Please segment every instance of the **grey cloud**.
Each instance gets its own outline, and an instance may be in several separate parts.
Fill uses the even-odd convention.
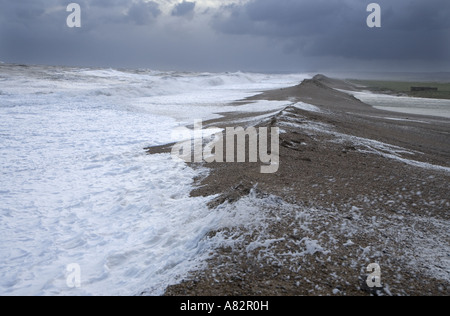
[[[145,25],[152,24],[162,13],[157,2],[153,1],[137,0],[133,1],[125,0],[95,0],[87,2],[82,8],[83,16],[86,21],[86,27],[95,28],[103,24],[115,24],[117,25],[130,23],[138,25]]]
[[[184,16],[188,14],[192,13],[196,5],[196,2],[183,1],[183,2],[176,5],[175,6],[171,14],[174,16]]]
[[[45,6],[43,1],[38,0],[30,2],[24,1],[14,1],[0,0],[0,23],[5,24],[15,24],[28,25],[30,21],[36,20],[41,18],[44,14],[46,6]],[[50,5],[56,5],[55,1],[49,1]]]
[[[249,2],[243,5],[231,5],[223,7],[221,12],[214,19],[213,25],[217,30],[239,34],[249,34],[266,36],[289,37],[300,35],[310,35],[319,33],[330,27],[330,22],[335,23],[337,17],[342,17],[347,13],[349,8],[342,1],[334,0],[260,0]]]
[[[257,0],[218,7],[202,8],[202,12],[194,13],[200,3],[176,0],[22,0],[18,1],[0,0],[0,60],[8,62],[129,67],[145,67],[171,69],[208,70],[279,70],[298,71],[327,67],[359,69],[359,65],[368,65],[368,69],[391,69],[398,66],[404,69],[427,69],[450,70],[449,50],[450,18],[448,0],[378,0],[382,8],[382,29],[369,29],[365,24],[367,16],[366,5],[372,1],[348,0]],[[65,9],[69,2],[78,2],[81,6],[82,27],[71,29],[66,26],[67,13]],[[164,5],[172,9],[165,13]]]
[[[147,2],[141,1],[139,2],[133,2],[132,6],[128,10],[127,16],[138,25],[143,25],[151,23],[163,12],[159,8],[159,4],[155,2],[151,1]]]
[[[211,24],[217,31],[230,34],[244,34],[264,37],[271,40],[282,41],[285,46],[286,50],[308,56],[325,56],[366,59],[433,59],[448,60],[448,45],[450,33],[449,21],[450,7],[447,0],[408,0],[390,1],[386,0],[376,1],[382,6],[382,29],[369,29],[366,24],[366,19],[369,13],[365,11],[368,3],[357,0],[340,1],[334,0],[327,1],[321,0],[255,0],[244,4],[224,7]]]
[[[83,30],[88,31],[105,24],[120,24],[133,23],[139,25],[149,24],[155,21],[162,13],[157,2],[153,1],[137,0],[132,1],[128,0],[75,0],[71,1],[63,0],[24,0],[18,1],[0,0],[0,25],[10,24],[14,24],[35,29],[40,29],[47,26],[58,25],[64,25],[67,15],[65,9],[70,2],[75,2],[80,4],[82,14]]]

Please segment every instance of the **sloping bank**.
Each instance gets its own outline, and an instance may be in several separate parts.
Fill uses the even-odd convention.
[[[205,178],[199,179],[197,189],[192,192],[193,196],[218,196],[210,203],[211,211],[221,215],[217,230],[209,232],[204,238],[205,247],[205,264],[175,285],[169,286],[165,295],[450,295],[450,233],[449,228],[450,141],[448,137],[450,122],[444,119],[399,114],[377,110],[342,92],[334,89],[357,90],[355,86],[342,81],[317,76],[295,87],[266,92],[244,101],[251,102],[258,99],[290,101],[284,110],[253,124],[258,127],[278,127],[282,132],[280,136],[280,166],[276,174],[261,174],[258,163],[218,163],[202,164],[211,171]],[[368,275],[367,268],[372,262],[378,264],[381,270],[381,288],[369,288],[366,283]],[[232,126],[238,117],[249,119],[247,115],[234,113],[225,119],[209,123],[219,127]]]

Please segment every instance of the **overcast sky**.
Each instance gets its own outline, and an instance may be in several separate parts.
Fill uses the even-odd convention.
[[[381,0],[377,1],[343,0],[161,0],[0,0],[0,61],[18,63],[145,68],[168,70],[226,71],[389,71],[450,71],[450,0]],[[67,16],[66,7],[73,1],[81,6],[81,28],[69,28],[66,24]],[[368,16],[367,5],[375,1],[381,5],[381,28],[369,28],[365,22]]]

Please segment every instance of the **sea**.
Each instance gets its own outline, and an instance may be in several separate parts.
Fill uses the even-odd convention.
[[[162,295],[168,285],[178,282],[190,271],[201,266],[213,247],[204,238],[207,233],[223,224],[225,210],[211,211],[206,205],[213,197],[190,197],[195,177],[205,176],[206,169],[194,169],[166,154],[148,155],[144,148],[180,141],[173,131],[182,126],[192,125],[194,121],[220,118],[223,112],[279,111],[290,102],[264,101],[241,105],[231,103],[265,90],[292,86],[311,76],[304,74],[200,73],[35,66],[0,64],[0,295],[141,295]]]
[[[423,115],[444,118],[450,118],[450,100],[423,98],[403,96],[398,96],[382,94],[377,94],[370,92],[351,92],[355,97],[364,102],[371,105],[376,108],[382,110],[400,113],[418,115]]]
[[[251,222],[244,214],[259,214],[251,205],[241,206],[239,216],[234,216],[231,209],[224,207],[211,210],[207,205],[214,197],[190,197],[195,178],[207,175],[207,168],[193,168],[165,153],[150,155],[143,149],[184,140],[174,131],[181,127],[193,125],[196,120],[216,119],[228,112],[277,112],[290,105],[290,101],[260,101],[244,104],[234,102],[267,90],[295,86],[312,74],[265,74],[240,72],[218,73],[86,68],[0,64],[0,296],[21,295],[162,295],[167,287],[180,281],[192,270],[201,268],[215,247],[222,242],[219,235],[213,242],[205,237],[209,232],[226,226],[228,221]],[[417,107],[426,112],[427,102],[437,102],[441,114],[450,108],[447,101],[419,101]],[[370,102],[381,101],[379,96],[365,93]]]

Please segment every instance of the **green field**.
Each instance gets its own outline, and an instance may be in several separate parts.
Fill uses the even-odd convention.
[[[353,80],[351,79],[347,81],[359,86],[364,86],[364,90],[365,89],[375,92],[398,95],[406,95],[414,97],[432,98],[441,99],[450,99],[450,83],[426,82],[415,82],[393,81],[362,80]],[[438,91],[419,91],[411,92],[411,87],[429,87],[438,88]]]

